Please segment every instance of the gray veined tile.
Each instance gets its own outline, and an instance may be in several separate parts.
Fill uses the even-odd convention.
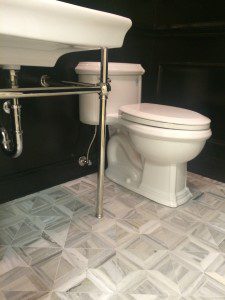
[[[44,190],[38,194],[40,195],[47,196],[47,198],[48,198],[54,201],[55,202],[64,199],[73,195],[73,193],[66,189],[62,187],[58,186],[52,188]]]
[[[143,217],[144,216],[140,217],[139,215],[139,218],[135,218],[120,220],[116,223],[124,227],[126,230],[131,232],[135,234],[147,234],[151,232],[160,225],[160,221],[157,217],[153,216],[151,218]]]
[[[206,275],[203,275],[197,282],[191,293],[186,292],[188,291],[183,292],[183,296],[193,296],[195,300],[200,299],[208,299],[206,300],[216,299],[220,300],[224,298],[225,294],[225,286],[221,284],[217,281],[213,279]]]
[[[19,209],[14,205],[6,203],[7,204],[4,204],[0,205],[0,227],[1,229],[12,225],[16,223],[22,219],[26,216],[24,212]]]
[[[44,256],[44,254],[42,259],[34,263],[32,263],[32,269],[39,278],[44,282],[47,287],[48,290],[51,290],[53,287],[54,282],[60,259],[61,255],[61,251],[60,251],[56,253],[51,253],[49,250],[48,255]]]
[[[164,225],[160,223],[158,223],[158,227],[153,230],[152,232],[148,232],[148,236],[166,248],[170,249],[174,249],[181,241],[185,239],[185,236],[182,235],[174,231],[169,229]]]
[[[74,211],[73,216],[72,220],[73,219],[76,218],[78,215],[78,217],[82,217],[88,214],[93,213],[94,209],[93,207],[86,204],[78,200],[75,203]]]
[[[0,299],[3,300],[51,300],[51,293],[47,292],[40,292],[26,291],[28,292],[20,291],[3,291],[2,294],[2,298],[0,293]]]
[[[46,234],[46,235],[50,237],[51,241],[52,241],[61,246],[64,247],[69,229],[70,223],[71,221],[66,219],[58,224],[53,225],[49,226],[46,226],[44,231]]]
[[[199,269],[199,271],[203,271],[202,272],[209,266],[209,264],[217,258],[219,254],[214,252],[210,253],[212,252],[206,253],[208,252],[188,252],[186,253],[177,251],[175,254],[179,257],[184,261]]]
[[[97,268],[108,260],[115,255],[115,250],[111,249],[103,249],[95,248],[97,249],[87,248],[71,248],[67,250],[71,252],[69,253],[72,253],[81,261],[88,267],[86,268]]]
[[[156,279],[164,285],[167,289],[168,290],[173,291],[172,294],[174,293],[179,294],[179,287],[177,281],[176,275],[174,270],[171,258],[169,254],[167,252],[167,255],[162,256],[161,259],[156,260],[156,261],[149,266],[149,273]]]
[[[203,272],[202,272],[195,266],[192,263],[188,262],[180,257],[177,256],[172,253],[170,253],[171,258],[175,274],[179,288],[181,293],[186,296],[192,294],[196,287],[202,279],[203,275]]]
[[[145,265],[147,268],[149,259],[154,253],[155,252],[159,250],[166,250],[165,247],[164,247],[145,235],[141,235],[137,237],[136,237],[125,243],[119,249],[119,251],[129,258],[135,262],[141,267]]]
[[[117,199],[117,197],[114,197],[108,202],[104,204],[104,213],[105,211],[110,217],[115,218],[121,219],[125,217],[134,210],[132,207],[130,207],[124,203]]]
[[[134,209],[132,210],[122,218],[120,219],[127,220],[137,220],[144,219],[146,221],[154,220],[158,220],[159,219],[156,215],[152,214],[149,211],[148,215],[146,215],[136,209]]]
[[[67,291],[74,287],[75,286],[79,286],[82,281],[86,278],[87,262],[83,256],[82,255],[78,256],[76,252],[73,251],[73,249],[64,249],[62,253],[58,267],[57,273],[55,277],[54,290],[59,291]]]
[[[119,251],[117,251],[116,254],[117,269],[116,271],[118,279],[117,284],[121,283],[127,276],[131,276],[131,273],[138,271],[140,268],[140,266],[139,266],[127,256],[123,255],[123,253]]]
[[[155,203],[156,210],[157,212],[157,216],[162,220],[166,217],[173,213],[174,213],[175,209],[170,207],[165,206],[157,203]]]
[[[212,297],[195,296],[189,296],[187,297],[183,298],[185,297],[183,297],[178,300],[212,300]],[[213,300],[225,300],[225,295],[224,297],[222,296],[218,297],[214,297]]]
[[[225,203],[225,199],[224,199],[209,192],[205,193],[197,200],[204,205],[210,207],[208,208],[215,209],[220,210],[220,209],[223,205]]]
[[[162,245],[157,242],[150,237],[150,236],[144,234],[142,235],[141,235],[137,238],[132,240],[126,245],[126,249],[138,249],[141,251],[146,251],[148,247],[149,250],[165,250],[166,248]]]
[[[81,231],[100,231],[106,227],[109,227],[116,223],[115,222],[115,220],[109,218],[109,216],[105,214],[102,219],[100,219],[96,218],[95,213],[93,207],[91,207],[80,215],[78,214],[74,215],[73,220],[72,218],[72,223],[76,225]]]
[[[16,253],[12,247],[6,247],[0,246],[0,276],[1,276],[14,269],[18,267],[27,267],[27,265],[21,257]]]
[[[158,282],[159,282],[168,290],[173,293],[179,293],[179,290],[175,274],[170,256],[168,252],[169,251],[158,250],[160,251],[152,251],[151,255],[147,258],[143,260],[141,256],[136,253],[131,253],[133,252],[127,253],[122,250],[120,255],[120,259],[121,258],[125,257],[128,262],[129,260],[131,265],[135,263],[137,267],[139,265],[142,269],[146,269],[146,270],[152,271],[146,274],[153,276]],[[131,276],[130,273],[129,276]],[[136,255],[136,260],[135,258]]]
[[[72,218],[75,210],[79,201],[77,198],[73,197],[69,197],[61,199],[60,199],[56,201],[55,207],[56,207],[62,212],[66,215],[67,215],[71,218]]]
[[[41,289],[42,290],[51,290],[54,280],[59,260],[61,253],[61,249],[35,248],[14,248],[7,250],[1,262],[1,269],[5,270],[0,278],[0,282],[2,279],[2,288],[7,289],[7,283],[11,284],[10,285],[10,289],[15,290],[14,284],[13,280],[20,282],[19,276],[25,285],[24,287],[15,284],[19,290],[29,290],[26,285],[26,277],[30,284],[31,290]],[[33,285],[33,280],[39,282],[38,286]],[[14,273],[18,275],[14,277]]]
[[[218,257],[219,253],[210,247],[204,245],[204,244],[194,241],[189,240],[188,238],[180,244],[172,253],[179,257],[184,261],[196,268],[200,271],[205,271],[208,266]]]
[[[51,286],[48,286],[48,282],[46,282],[30,267],[16,267],[1,276],[0,277],[0,288],[4,291],[46,291],[50,290]]]
[[[146,217],[150,217],[148,216],[152,217],[152,215],[157,216],[155,217],[159,217],[158,214],[158,208],[159,208],[157,204],[155,202],[151,201],[148,199],[142,203],[138,206],[136,208],[137,211],[141,213],[141,215],[145,216]]]
[[[73,192],[73,193],[77,195],[94,190],[96,190],[96,184],[89,180],[85,178],[81,178],[64,184],[62,186],[68,189]]]
[[[199,221],[207,221],[211,216],[215,215],[215,210],[207,206],[202,204],[200,201],[196,200],[192,201],[190,201],[185,204],[179,208],[181,211],[191,215],[191,216],[195,218]]]
[[[32,266],[38,265],[38,264],[43,262],[44,263],[49,264],[47,263],[53,260],[51,259],[57,258],[61,255],[62,249],[60,248],[42,248],[24,247],[22,248],[18,247],[14,247],[13,249],[16,254],[20,257],[20,259],[24,261],[27,265]]]
[[[165,218],[161,219],[162,224],[164,224],[167,228],[179,233],[182,235],[190,233],[198,224],[196,219],[192,217],[192,216],[181,211],[177,211],[177,210],[167,216]]]
[[[190,173],[192,174],[188,174],[187,179],[187,186],[192,190],[198,190],[202,192],[208,191],[213,186],[213,182],[203,177],[196,174]]]
[[[87,272],[87,277],[95,286],[99,286],[97,287],[104,292],[116,292],[116,286],[119,280],[117,269],[117,262],[116,255],[115,255],[111,257],[97,268],[89,268]]]
[[[60,247],[60,245],[54,240],[45,232],[33,223],[27,217],[21,225],[20,228],[17,232],[11,244],[15,247],[27,247],[25,246],[34,247]]]
[[[27,214],[34,213],[40,210],[50,208],[53,203],[53,201],[52,201],[44,196],[45,195],[33,194],[20,199],[13,204],[22,211]]]
[[[190,235],[189,235],[179,244],[177,246],[173,251],[178,252],[186,252],[184,253],[191,252],[199,252],[204,253],[202,252],[210,253],[208,252],[218,253],[218,249],[214,248],[211,246],[204,243],[198,239],[195,238]]]
[[[206,274],[215,280],[224,285],[224,290],[225,288],[225,255],[220,254],[209,266],[206,270]]]
[[[60,292],[55,292],[57,293],[53,293],[52,296],[51,300],[119,300],[117,296],[112,294],[107,294],[100,292],[82,293],[68,292],[64,293]]]
[[[180,295],[176,296],[176,295],[169,296],[157,295],[151,295],[145,294],[147,295],[139,294],[132,294],[130,295],[121,295],[121,299],[120,297],[119,300],[187,300],[185,299],[180,297]]]
[[[123,187],[116,184],[112,182],[111,182],[105,186],[104,191],[106,198],[112,198],[121,196],[126,195],[129,193],[130,193],[130,191]]]
[[[214,214],[216,215],[214,215],[206,221],[209,223],[209,224],[225,232],[225,213],[223,212],[219,212],[219,211]]]
[[[18,218],[14,218],[14,220],[10,219],[12,220],[10,222],[6,222],[8,223],[7,226],[1,228],[0,233],[0,245],[8,245],[12,244],[12,242],[15,237],[17,233],[20,229],[24,221],[24,217],[20,217]]]
[[[210,187],[208,190],[209,194],[210,192],[211,194],[221,198],[224,200],[225,198],[225,184],[223,183],[221,183],[217,184],[219,183],[215,184],[211,186]]]
[[[115,220],[110,220],[113,222],[105,222],[105,226],[98,227],[96,228],[95,226],[97,236],[104,240],[105,244],[109,245],[110,248],[115,248],[117,245],[117,228]]]
[[[95,206],[96,200],[96,190],[92,191],[93,190],[89,191],[78,196],[80,201],[85,204],[89,206]],[[107,201],[105,196],[104,199],[104,204]]]
[[[136,209],[141,205],[151,202],[153,201],[148,201],[150,200],[142,196],[137,194],[130,191],[125,192],[127,193],[118,194],[120,195],[116,196],[117,200],[124,204],[125,205],[134,209]]]
[[[211,226],[207,224],[202,224],[200,223],[198,227],[197,227],[192,231],[190,235],[190,239],[195,241],[198,242],[198,241],[203,244],[207,246],[211,247],[211,251],[218,251],[222,250],[221,247],[225,242],[225,234],[224,232],[219,230],[215,227]]]
[[[79,227],[72,223],[71,223],[69,228],[65,244],[65,247],[70,248],[80,248],[77,245],[83,242],[88,238],[89,232],[87,232],[81,231]]]
[[[110,232],[111,228],[109,228],[109,232],[105,232],[105,234],[100,234],[97,232],[93,232],[81,231],[79,227],[72,223],[71,223],[65,245],[66,248],[106,248],[106,249],[115,247],[114,241],[112,239],[112,233]],[[105,235],[109,233],[109,236]]]
[[[142,271],[144,270],[140,271],[132,272],[129,277],[128,275],[122,282],[120,282],[117,287],[118,288],[118,292],[124,294],[147,294],[147,295],[163,297],[171,295],[177,296],[176,290],[175,292],[172,287],[170,287],[163,282],[156,278],[154,273],[151,272],[153,271]]]
[[[100,248],[107,249],[114,248],[114,244],[109,243],[104,237],[96,232],[83,232],[78,229],[77,228],[74,224],[71,224],[71,226],[68,235],[65,245],[66,248]]]
[[[152,269],[156,262],[158,262],[168,255],[168,251],[167,250],[163,250],[147,249],[147,252],[144,247],[142,249],[136,248],[128,248],[120,249],[117,251],[119,256],[119,254],[123,256],[141,269],[145,270]]]
[[[34,213],[33,216],[38,216],[38,218],[42,221],[45,226],[50,226],[65,222],[67,219],[69,222],[70,218],[70,217],[62,211],[61,211],[59,207],[55,206],[52,206],[52,207],[45,209],[39,210]]]
[[[190,189],[190,190],[192,194],[191,202],[192,201],[197,201],[195,200],[199,201],[199,200],[204,193],[200,191],[196,190],[194,190]]]
[[[27,239],[33,239],[34,235],[39,234],[40,232],[40,228],[36,225],[28,218],[27,218],[23,220],[16,229],[16,231],[15,235],[13,239],[13,245],[26,242]],[[17,229],[18,227],[18,231]]]
[[[139,235],[139,234],[135,232],[130,228],[127,227],[125,223],[125,227],[120,221],[117,221],[116,224],[116,230],[115,234],[116,246],[118,248],[122,247],[122,248],[126,246],[129,241],[136,239]]]
[[[135,232],[134,232],[129,228],[123,225],[121,221],[116,221],[112,219],[107,222],[108,221],[102,223],[104,224],[98,224],[101,226],[95,226],[94,229],[94,233],[95,231],[98,235],[100,237],[111,247],[115,248],[122,247],[128,242],[139,235]]]

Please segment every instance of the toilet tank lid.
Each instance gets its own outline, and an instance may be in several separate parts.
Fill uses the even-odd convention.
[[[120,108],[120,115],[127,114],[142,119],[173,124],[188,125],[196,126],[201,125],[208,128],[211,121],[210,119],[196,112],[186,109],[172,106],[162,105],[150,103],[140,103],[142,104],[137,104],[125,105]]]
[[[127,63],[109,62],[108,65],[108,71],[109,75],[142,75],[146,72],[140,64]],[[77,74],[84,74],[91,75],[100,74],[100,62],[81,62],[76,66],[75,70]]]

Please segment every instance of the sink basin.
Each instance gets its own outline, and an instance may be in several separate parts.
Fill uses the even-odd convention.
[[[69,4],[54,0],[0,0],[0,65],[20,65],[43,66],[54,66],[58,58],[65,53],[98,49],[102,47],[113,48],[122,47],[124,38],[132,23],[130,19],[116,15]]]

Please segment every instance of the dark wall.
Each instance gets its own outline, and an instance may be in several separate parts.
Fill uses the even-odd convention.
[[[146,71],[143,80],[143,101],[173,105],[188,108],[209,116],[212,120],[213,135],[200,155],[189,164],[189,170],[220,180],[225,182],[225,124],[224,120],[225,102],[225,30],[225,0],[206,1],[198,0],[150,0],[146,1],[128,0],[94,0],[71,0],[66,2],[101,10],[126,16],[132,18],[133,24],[125,39],[123,48],[109,50],[109,61],[115,61],[141,63]],[[78,116],[78,97],[61,97],[53,99],[22,100],[23,112],[24,151],[21,157],[15,160],[7,158],[0,151],[0,201],[5,201],[78,177],[96,170],[97,162],[97,147],[95,143],[92,155],[94,165],[83,169],[76,163],[79,156],[85,153],[94,129],[90,126],[80,124]],[[99,51],[91,51],[84,53],[73,53],[65,55],[59,60],[54,68],[33,68],[23,67],[21,71],[21,77],[27,74],[55,74],[59,78],[75,80],[74,68],[79,61],[92,60],[99,60]],[[7,121],[1,112],[1,123]]]

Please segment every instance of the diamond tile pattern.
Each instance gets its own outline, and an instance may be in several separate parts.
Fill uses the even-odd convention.
[[[143,300],[151,299],[170,300],[225,299],[225,184],[194,174],[188,173],[188,182],[193,194],[193,199],[178,208],[165,207],[123,188],[105,178],[104,218],[100,220],[95,218],[96,181],[98,177],[94,174],[0,205],[0,300],[29,300],[33,299],[48,300],[66,299],[103,300]]]

